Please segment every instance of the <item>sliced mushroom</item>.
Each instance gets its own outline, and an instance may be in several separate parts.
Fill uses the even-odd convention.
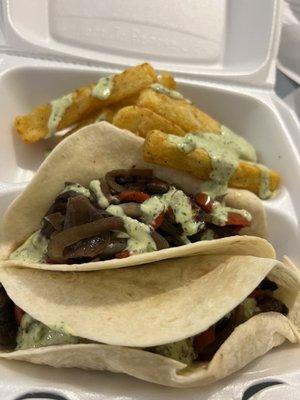
[[[166,220],[164,220],[160,226],[159,229],[160,232],[165,235],[166,234],[170,236],[172,240],[172,242],[175,245],[179,246],[184,244],[183,240],[181,238],[183,231],[181,227],[174,226],[173,224]]]
[[[109,187],[105,179],[103,177],[100,181],[101,189],[103,193],[107,199],[110,204],[114,204],[115,205],[119,204],[119,198],[118,200],[117,196],[113,196],[110,191]]]
[[[107,246],[100,255],[100,258],[103,259],[107,259],[112,258],[114,257],[116,253],[118,253],[122,251],[126,248],[127,244],[127,239],[119,239],[113,238],[115,239],[111,239]]]
[[[109,236],[110,238],[109,232],[105,232],[104,234],[95,236],[81,240],[73,245],[66,247],[63,253],[65,258],[69,258],[71,259],[78,258],[93,258],[102,253],[104,249],[108,246],[109,242]]]
[[[160,194],[160,195],[168,192],[170,188],[170,185],[166,182],[160,179],[156,178],[155,178],[148,182],[146,186],[146,190],[151,194]]]
[[[161,250],[170,247],[168,241],[161,235],[156,231],[152,231],[151,234],[152,237],[156,245],[157,249],[157,250]]]
[[[132,218],[134,218],[136,219],[141,217],[142,215],[140,204],[132,202],[127,202],[129,203],[121,203],[120,206],[123,210],[126,215]]]
[[[77,225],[81,225],[103,218],[103,212],[92,205],[91,201],[87,197],[79,195],[79,196],[69,198],[68,200],[65,219],[64,224],[64,229],[67,229]]]
[[[64,216],[59,212],[55,212],[57,213],[48,214],[50,215],[45,216],[45,220],[49,222],[53,227],[54,229],[59,231],[60,230],[63,228]]]
[[[92,222],[80,225],[74,226],[68,229],[53,234],[50,239],[48,246],[48,258],[52,260],[65,260],[64,249],[67,247],[84,239],[93,237],[109,231],[114,230],[125,231],[124,224],[122,219],[118,217],[109,217],[107,218],[99,219]]]
[[[125,169],[113,170],[108,172],[105,177],[106,181],[109,186],[115,193],[119,193],[123,191],[125,187],[123,185],[136,182],[137,178],[146,179],[151,179],[153,175],[153,171],[150,169],[136,169]]]

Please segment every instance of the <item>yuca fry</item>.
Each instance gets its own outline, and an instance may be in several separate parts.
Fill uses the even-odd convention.
[[[166,71],[162,71],[157,77],[158,83],[159,83],[167,88],[172,89],[172,90],[176,89],[176,82],[172,74]]]
[[[145,162],[147,162],[169,167],[187,172],[202,180],[209,180],[212,170],[212,166],[210,157],[206,150],[199,148],[187,154],[179,150],[176,145],[167,140],[168,134],[156,130],[148,133],[144,143],[143,153]],[[240,161],[239,166],[229,180],[229,187],[242,189],[246,189],[254,193],[259,194],[260,185],[261,169],[255,164],[244,161]],[[276,172],[270,169],[269,182],[269,189],[273,192],[279,187],[280,181],[280,175]]]
[[[179,126],[186,132],[220,132],[221,127],[220,123],[216,121],[211,117],[196,107],[185,100],[174,99],[164,94],[159,93],[150,88],[149,88],[142,91],[137,102],[137,106],[148,108]]]
[[[53,150],[60,142],[74,133],[81,128],[90,124],[102,121],[106,121],[112,123],[113,118],[114,114],[113,110],[109,108],[105,108],[95,113],[81,121],[72,129],[68,130],[64,135],[57,135],[50,138],[49,143],[48,150]]]
[[[91,85],[77,89],[72,95],[72,103],[66,110],[58,126],[57,131],[62,130],[74,124],[79,122],[90,114],[106,106],[117,103],[138,93],[143,89],[147,87],[152,83],[157,81],[156,71],[148,64],[146,63],[141,65],[128,69],[114,77],[113,82],[113,87],[110,96],[105,100],[101,100],[93,97],[91,93],[94,85]],[[48,122],[51,112],[51,104],[48,103],[35,108],[32,112],[24,116],[17,116],[14,125],[23,140],[27,143],[31,143],[39,140],[48,135]]]
[[[111,109],[113,110],[114,114],[118,112],[121,109],[125,107],[136,105],[139,95],[140,94],[137,94],[125,99],[124,99],[119,102],[115,104],[111,105]]]
[[[135,106],[128,106],[120,110],[114,115],[113,122],[114,125],[122,129],[126,129],[140,136],[145,138],[148,132],[155,129],[163,131],[163,132],[175,134],[180,136],[184,136],[185,132],[177,125],[152,111],[148,109]]]

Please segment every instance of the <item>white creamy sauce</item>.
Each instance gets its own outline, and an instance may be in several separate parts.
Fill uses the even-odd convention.
[[[157,247],[151,235],[150,227],[145,224],[127,216],[125,214],[121,206],[115,205],[111,205],[105,210],[109,213],[115,216],[121,217],[124,223],[126,231],[129,236],[126,249],[132,253],[140,253],[149,252],[157,250]]]
[[[9,258],[13,260],[17,260],[26,262],[30,261],[35,263],[44,262],[47,251],[48,245],[48,239],[41,235],[40,230],[35,232],[19,247],[15,251],[11,253]]]
[[[89,190],[83,186],[77,183],[68,183],[70,184],[66,184],[64,190],[60,193],[64,193],[69,191],[73,191],[81,195],[85,196],[89,198],[91,195]]]
[[[97,199],[98,206],[104,209],[108,207],[109,205],[109,203],[101,188],[101,185],[99,180],[92,180],[90,183],[89,187],[90,189],[95,195]]]
[[[158,83],[153,83],[155,84],[151,84],[150,86],[153,90],[157,92],[168,96],[174,99],[178,99],[180,100],[184,99],[184,96],[180,93],[178,91],[172,90]]]
[[[185,235],[190,236],[196,233],[201,229],[201,225],[205,226],[203,222],[197,222],[194,217],[194,214],[189,197],[185,195],[184,192],[173,187],[171,187],[169,191],[161,196],[157,195],[152,197],[141,204],[141,210],[143,215],[143,219],[148,225],[152,221],[161,213],[167,211],[168,207],[172,208],[175,218],[176,222],[181,225]]]
[[[214,239],[214,234],[213,230],[209,229],[207,229],[203,234],[201,237],[201,240],[210,240]]]
[[[51,102],[51,113],[48,122],[48,135],[45,137],[47,138],[51,137],[57,130],[59,124],[66,110],[72,103],[72,94],[69,94]]]
[[[186,235],[181,235],[180,238],[183,244],[190,244],[191,242],[187,237]]]
[[[168,135],[168,139],[171,143],[175,144],[179,150],[187,154],[198,149],[202,149],[206,150],[210,157],[212,166],[212,170],[210,174],[211,181],[206,181],[201,184],[200,191],[208,194],[213,198],[226,194],[229,180],[237,168],[240,160],[256,162],[256,153],[254,147],[243,138],[236,134],[226,127],[222,125],[220,134],[212,133],[189,133],[184,137],[180,137],[173,135]]]
[[[267,199],[271,197],[273,193],[271,192],[269,188],[270,178],[270,170],[266,166],[259,164],[258,165],[260,169],[260,178],[259,197],[262,199]]]
[[[93,87],[92,92],[92,96],[97,98],[101,100],[105,100],[108,99],[111,94],[114,84],[114,75],[111,75],[111,76],[100,78],[96,85]]]
[[[259,308],[255,299],[250,297],[247,297],[241,304],[244,310],[244,315],[246,319],[249,319],[258,312],[260,312],[260,308]]]
[[[62,330],[56,330],[47,326],[40,322],[34,319],[28,314],[24,314],[18,331],[17,338],[17,350],[28,349],[56,345],[71,344],[75,344],[80,343],[81,339],[70,334],[61,329]]]
[[[222,203],[215,201],[211,212],[212,220],[213,224],[220,226],[225,226],[228,220],[228,213],[233,212],[236,214],[239,214],[243,216],[246,220],[250,222],[252,218],[251,214],[247,211],[243,209],[236,209],[229,207]]]

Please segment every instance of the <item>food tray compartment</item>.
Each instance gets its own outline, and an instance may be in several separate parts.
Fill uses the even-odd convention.
[[[299,51],[300,43],[300,2],[297,0],[290,0],[284,2],[283,15],[282,20],[283,22],[282,27],[281,40],[279,49],[277,65],[280,70],[293,80],[299,84],[300,84],[300,55]]]
[[[51,53],[60,56],[66,56],[93,62],[103,62],[109,65],[134,65],[143,60],[154,62],[158,68],[169,70],[197,79],[200,74],[213,76],[217,79],[237,81],[238,80],[264,84],[269,75],[271,65],[278,46],[280,26],[276,24],[280,15],[280,1],[242,0],[237,1],[229,0],[191,0],[186,4],[179,0],[154,0],[147,7],[138,0],[130,0],[130,7],[123,0],[111,0],[108,8],[105,1],[86,0],[83,8],[81,0],[28,0],[24,3],[17,0],[8,0],[3,3],[4,31],[8,45],[21,51]]]
[[[201,108],[250,141],[258,151],[259,160],[270,167],[279,171],[282,177],[282,186],[280,194],[276,197],[265,202],[269,223],[269,239],[276,247],[280,258],[286,253],[295,261],[300,261],[300,256],[298,243],[299,231],[299,212],[297,208],[300,195],[295,184],[299,179],[298,155],[291,137],[272,100],[271,93],[232,88],[205,83],[186,83],[179,80],[179,90]],[[29,112],[33,107],[57,97],[79,86],[95,81],[110,72],[94,68],[86,68],[78,66],[66,66],[58,64],[49,65],[48,61],[40,62],[37,66],[33,61],[26,66],[20,66],[6,70],[0,77],[0,85],[2,96],[0,100],[0,126],[3,144],[0,149],[0,181],[3,185],[2,193],[6,196],[6,186],[23,185],[30,180],[45,156],[45,142],[37,143],[33,145],[24,144],[13,130],[12,125],[13,118],[18,114]],[[290,233],[289,240],[286,240],[286,232]]]

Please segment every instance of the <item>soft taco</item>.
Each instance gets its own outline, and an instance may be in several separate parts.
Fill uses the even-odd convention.
[[[263,239],[266,235],[266,218],[262,203],[255,194],[244,190],[230,189],[222,201],[212,200],[199,192],[199,180],[183,172],[148,164],[143,160],[142,149],[144,140],[128,132],[103,122],[85,128],[63,141],[47,158],[25,190],[8,209],[3,219],[0,249],[0,256],[3,264],[9,266],[23,266],[41,269],[60,270],[92,270],[114,268],[142,264],[158,260],[197,254],[243,254],[246,247],[248,255],[261,256],[261,248],[268,252],[265,257],[274,258],[273,247]]]
[[[0,339],[2,347],[0,357],[60,367],[76,367],[125,373],[144,380],[168,386],[184,387],[205,385],[222,378],[240,369],[256,358],[287,340],[293,343],[300,343],[299,293],[300,278],[298,269],[288,262],[284,265],[276,260],[250,256],[202,255],[170,260],[165,260],[139,267],[101,271],[70,273],[14,267],[0,268],[0,279],[2,283],[0,311]]]

